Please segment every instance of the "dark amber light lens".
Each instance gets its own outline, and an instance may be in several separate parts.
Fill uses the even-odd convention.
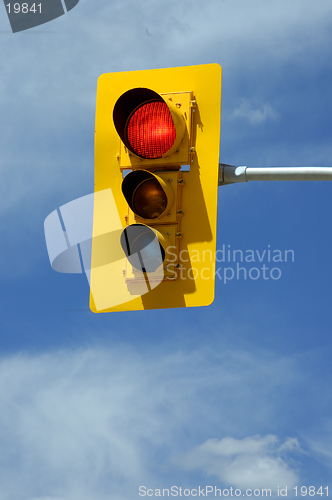
[[[136,214],[147,219],[154,219],[160,216],[165,210],[167,206],[167,197],[165,192],[159,183],[155,178],[150,178],[142,182],[136,189],[133,194],[132,205]]]
[[[176,136],[176,132],[172,117],[167,104],[163,101],[150,101],[137,108],[129,119],[127,126],[127,137],[130,148],[134,153],[143,158],[150,159],[154,159],[161,158],[174,144]]]

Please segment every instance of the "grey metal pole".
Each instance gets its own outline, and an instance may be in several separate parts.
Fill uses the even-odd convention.
[[[223,164],[219,164],[219,179],[218,186],[240,182],[257,181],[307,181],[328,180],[332,180],[332,167],[265,167],[255,168],[244,166],[239,166],[239,167]]]

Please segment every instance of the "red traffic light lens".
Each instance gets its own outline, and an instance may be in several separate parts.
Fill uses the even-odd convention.
[[[131,150],[141,158],[152,159],[161,158],[174,144],[176,136],[176,131],[171,114],[167,105],[164,101],[159,100],[145,103],[137,108],[129,118],[126,129],[128,143]]]

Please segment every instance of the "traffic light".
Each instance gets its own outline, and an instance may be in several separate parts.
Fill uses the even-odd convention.
[[[217,200],[220,128],[221,69],[217,64],[109,74],[101,75],[98,82],[96,114],[95,153],[95,196],[90,284],[90,307],[95,312],[123,311],[208,305],[214,299]]]

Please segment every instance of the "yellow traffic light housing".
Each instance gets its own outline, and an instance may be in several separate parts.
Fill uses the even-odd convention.
[[[221,68],[216,64],[209,65],[109,74],[99,77],[97,95],[95,148],[95,192],[94,227],[90,284],[91,289],[90,306],[94,312],[104,312],[208,305],[213,301],[215,280],[216,225],[220,126]],[[108,232],[120,234],[113,240],[119,248],[112,250],[108,264],[99,265],[93,257],[100,254],[99,236]],[[100,202],[99,197],[102,191],[111,193],[112,200]]]

